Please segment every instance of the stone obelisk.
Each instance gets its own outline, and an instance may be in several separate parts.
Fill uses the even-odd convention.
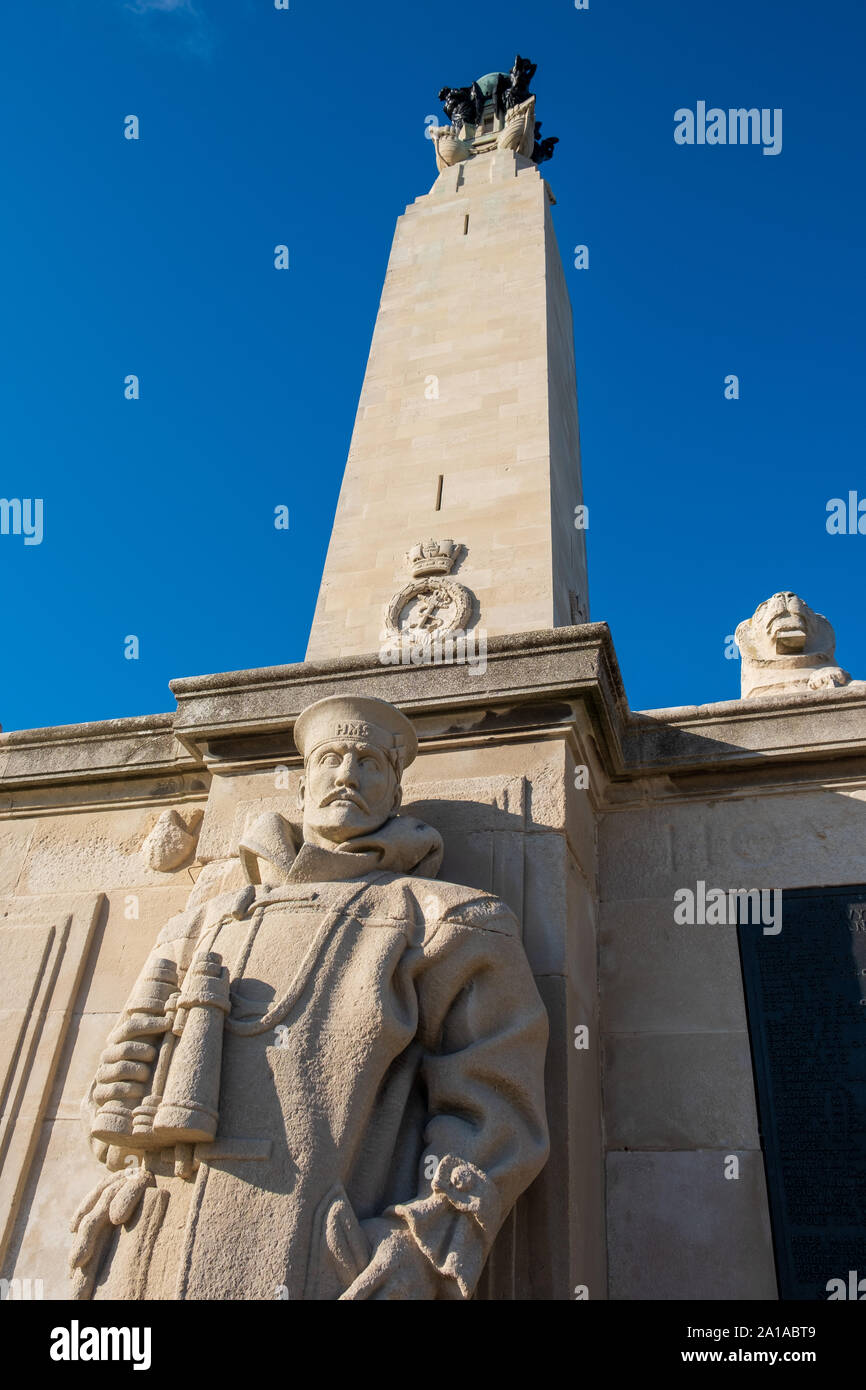
[[[394,632],[418,625],[475,628],[489,635],[572,625],[589,619],[584,531],[575,510],[582,502],[572,315],[551,214],[553,195],[538,166],[556,142],[536,140],[535,97],[528,92],[532,66],[519,59],[511,74],[490,74],[471,86],[442,93],[454,124],[430,131],[440,173],[430,193],[418,198],[398,221],[307,652],[307,660],[374,652],[383,642],[383,617]],[[431,595],[411,579],[450,571],[467,601],[460,614],[441,590]],[[429,541],[453,540],[454,557],[436,551],[432,567],[406,565],[407,552]]]

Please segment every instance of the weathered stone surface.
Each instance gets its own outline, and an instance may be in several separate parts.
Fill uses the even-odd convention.
[[[565,965],[565,975],[568,980],[574,1007],[581,1015],[583,1021],[597,1018],[599,1005],[597,902],[575,860],[570,855],[567,867],[567,919]]]
[[[185,907],[195,885],[191,876],[184,872],[176,877],[181,881],[165,887],[149,886],[134,892],[114,890],[107,894],[94,936],[90,955],[75,1005],[76,1011],[91,1014],[117,1013],[122,1007],[145,961],[155,939],[165,922]]]
[[[565,810],[565,828],[572,853],[594,895],[598,896],[598,867],[597,858],[598,822],[598,806],[606,779],[598,766],[597,757],[583,747],[579,748],[577,758],[570,747],[564,750],[563,787]]]
[[[75,1013],[71,1017],[63,1050],[49,1095],[45,1113],[45,1121],[57,1120],[74,1121],[81,1128],[81,1103],[95,1074],[106,1039],[116,1020],[116,1011],[101,1013]],[[68,1203],[68,1184],[56,1191],[56,1199],[62,1206]]]
[[[807,788],[763,795],[759,786],[749,795],[747,783],[740,796],[649,803],[641,810],[629,810],[604,816],[598,834],[604,896],[610,899],[646,898],[669,899],[673,913],[673,893],[681,887],[694,887],[697,880],[722,889],[795,887],[850,882],[866,828],[866,787],[846,786],[835,789]]]
[[[524,848],[525,868],[524,943],[534,971],[537,975],[565,975],[567,970],[566,954],[570,935],[575,928],[569,921],[568,883],[569,875],[569,850],[565,835],[552,833],[527,837]]]
[[[170,875],[143,862],[140,852],[142,843],[155,818],[150,808],[83,811],[66,816],[40,817],[34,822],[25,860],[17,881],[16,891],[19,895],[60,894],[69,888],[103,890],[115,887],[133,888],[170,882]]]
[[[0,823],[0,897],[14,894],[33,833],[33,823],[26,821]]]
[[[67,1301],[69,1297],[68,1261],[69,1239],[69,1196],[72,1183],[83,1186],[98,1181],[104,1171],[96,1159],[81,1142],[81,1120],[78,1116],[74,1119],[47,1119],[40,1129],[29,1182],[21,1203],[4,1268],[4,1276],[41,1280],[44,1299]]]
[[[596,1121],[601,1112],[599,1035],[593,1017],[588,1017],[574,999],[567,981],[560,976],[539,977],[538,984],[550,1018],[551,1032],[546,1063],[546,1083],[551,1131],[551,1159],[525,1197],[532,1245],[527,1261],[528,1287],[524,1297],[549,1300],[571,1300],[577,1285],[586,1285],[591,1299],[606,1298],[607,1267],[604,1209],[604,1162],[601,1127]],[[575,1027],[589,1026],[588,1047],[579,1051],[574,1046]]]
[[[70,776],[94,779],[115,774],[118,767],[125,767],[128,776],[145,775],[156,770],[178,772],[194,761],[174,736],[174,715],[166,714],[32,730],[13,731],[0,735],[0,775],[6,787],[34,785],[46,780],[56,782]]]
[[[608,1148],[681,1150],[728,1146],[731,1150],[759,1147],[751,1058],[747,1033],[696,1033],[626,1035],[606,1033],[604,1048],[604,1082],[606,1102],[606,1133]]]
[[[745,1032],[747,1026],[736,927],[677,925],[673,920],[672,899],[639,899],[603,902],[600,909],[599,959],[605,1028],[613,1033],[660,1034],[710,1032]]]
[[[609,1153],[607,1163],[610,1295],[611,1299],[679,1300],[758,1300],[777,1298],[762,1155],[758,1152],[731,1149],[688,1152]],[[726,1158],[731,1154],[739,1159],[739,1179],[725,1179]]]
[[[0,958],[3,962],[6,996],[14,1006],[2,1018],[5,1049],[0,1069],[0,1090],[3,1112],[0,1122],[0,1269],[7,1260],[14,1225],[24,1198],[45,1113],[64,1045],[101,905],[101,894],[70,894],[49,903],[25,904],[17,911],[14,898],[0,928]]]
[[[748,704],[741,700],[645,711],[630,715],[623,731],[623,763],[634,775],[642,770],[661,774],[676,793],[694,788],[694,778],[686,778],[689,772],[710,770],[726,774],[724,785],[732,788],[740,784],[790,778],[791,770],[773,764],[801,760],[801,774],[809,775],[809,762],[816,773],[821,775],[813,760],[822,753],[835,764],[842,754],[862,758],[866,736],[866,683],[854,680],[849,686],[811,692],[807,701],[798,693],[750,697]],[[634,799],[635,787],[627,788],[628,799]]]

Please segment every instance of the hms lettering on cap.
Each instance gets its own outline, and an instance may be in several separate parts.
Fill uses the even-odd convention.
[[[363,738],[375,736],[373,728],[369,725],[361,723],[338,723],[335,727],[335,737]]]

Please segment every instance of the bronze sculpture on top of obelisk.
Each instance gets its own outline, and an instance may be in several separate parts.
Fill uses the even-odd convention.
[[[452,125],[431,128],[430,135],[436,151],[437,165],[440,170],[496,148],[513,150],[540,164],[552,157],[558,137],[540,138],[541,122],[535,121],[535,96],[528,90],[538,66],[517,54],[510,73],[492,73],[474,81],[470,87],[441,89],[439,96]]]

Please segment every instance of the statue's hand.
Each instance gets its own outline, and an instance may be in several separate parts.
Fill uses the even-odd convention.
[[[109,1101],[137,1102],[148,1092],[152,1066],[157,1054],[156,1047],[146,1042],[123,1037],[122,1024],[110,1035],[109,1044],[101,1055],[92,1096],[93,1103],[98,1107]]]
[[[172,1027],[174,1015],[156,1011],[141,1009],[133,1012],[122,1014],[116,1026],[109,1036],[109,1044],[118,1044],[146,1037],[160,1037]],[[167,1001],[170,996],[171,986],[163,986],[161,992],[165,993]]]
[[[100,1107],[109,1102],[119,1103],[131,1110],[151,1089],[152,1070],[157,1054],[157,1043],[172,1025],[172,1015],[151,1010],[134,1010],[123,1014],[109,1036],[107,1046],[102,1052],[96,1076],[83,1105],[83,1113],[92,1128]],[[109,1146],[101,1140],[91,1139],[91,1146],[98,1160],[113,1170],[120,1167],[126,1149]]]
[[[107,1239],[113,1227],[124,1225],[131,1220],[147,1188],[156,1184],[152,1173],[137,1167],[114,1173],[100,1182],[85,1198],[76,1211],[70,1228],[75,1236],[69,1258],[74,1299],[82,1300],[90,1297]]]
[[[395,1301],[436,1300],[440,1280],[436,1270],[420,1249],[402,1221],[397,1219],[381,1218],[362,1224],[373,1245],[373,1254],[367,1266],[341,1296],[340,1301]]]

